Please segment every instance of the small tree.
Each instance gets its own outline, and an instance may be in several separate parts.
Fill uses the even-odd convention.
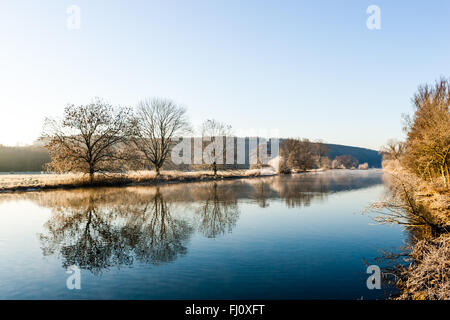
[[[331,168],[331,160],[326,156],[325,156],[320,159],[320,164],[321,164],[320,168],[327,169]]]
[[[394,139],[390,139],[386,145],[382,147],[379,153],[383,155],[383,160],[400,160],[403,155],[404,155],[405,151],[405,143],[403,142],[398,141]]]
[[[164,164],[168,156],[171,146],[171,142],[174,137],[186,133],[190,131],[190,126],[186,114],[186,109],[177,105],[173,101],[166,99],[156,98],[151,100],[147,99],[140,102],[137,107],[136,117],[133,122],[134,126],[133,141],[135,145],[143,157],[145,162],[154,167],[157,175],[160,175],[160,170]]]
[[[336,159],[336,164],[334,165],[338,168],[342,167],[348,169],[357,167],[359,162],[357,159],[350,155],[345,154],[345,155],[336,156],[335,161]]]
[[[331,168],[334,169],[345,169],[344,165],[341,163],[340,162],[336,157],[331,163]]]
[[[281,154],[289,171],[293,169],[301,170],[302,171],[306,171],[315,167],[315,161],[314,148],[312,143],[307,139],[286,139],[283,146],[281,150]],[[283,170],[286,171],[286,169]]]
[[[434,86],[429,85],[421,86],[415,95],[413,101],[415,112],[411,117],[406,117],[406,123],[405,130],[407,133],[407,138],[405,144],[405,154],[402,160],[402,164],[416,174],[425,178],[429,176],[431,180],[433,176],[441,176],[444,186],[449,187],[450,171],[450,80],[443,78],[434,84]]]
[[[312,144],[309,140],[305,138],[300,141],[300,155],[295,161],[296,164],[299,169],[303,171],[307,171],[308,169],[312,169],[315,167],[314,154],[314,148]]]
[[[97,98],[91,104],[76,106],[72,104],[67,106],[64,111],[64,117],[61,121],[50,119],[45,119],[43,138],[49,141],[45,146],[49,152],[52,161],[47,164],[47,169],[56,172],[80,172],[88,174],[92,184],[94,180],[94,174],[98,172],[120,171],[124,153],[120,145],[127,140],[130,132],[130,108],[115,108]]]
[[[315,156],[315,160],[318,168],[326,168],[329,164],[329,159],[326,157],[328,153],[329,149],[327,144],[320,140],[319,140],[313,144],[313,151]]]
[[[211,169],[213,170],[214,176],[217,176],[218,164],[223,162],[223,141],[224,137],[232,135],[232,127],[230,126],[212,119],[207,119],[201,126],[201,133],[203,142],[210,140],[214,141],[210,145],[206,146],[205,150],[208,151],[204,155],[204,160]]]
[[[360,164],[358,165],[358,169],[361,170],[365,170],[369,169],[369,166],[367,162],[364,162],[366,163]]]

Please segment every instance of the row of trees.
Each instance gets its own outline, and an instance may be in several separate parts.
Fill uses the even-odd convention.
[[[283,144],[280,148],[280,172],[287,173],[294,170],[303,171],[322,168],[327,169],[342,169],[346,168],[350,169],[354,168],[358,168],[358,160],[352,156],[344,154],[345,155],[336,156],[332,162],[328,156],[328,146],[324,143],[320,141],[316,142],[312,142],[307,139],[295,139],[291,138],[284,140]],[[361,169],[367,169],[368,167],[367,162],[359,167]]]
[[[168,163],[174,142],[174,137],[181,137],[193,133],[192,127],[188,120],[186,109],[167,99],[147,99],[139,102],[136,109],[115,107],[97,98],[91,104],[78,106],[72,105],[66,106],[62,120],[46,119],[43,136],[51,160],[44,169],[53,172],[80,172],[88,174],[92,184],[96,173],[119,172],[136,169],[154,169],[159,176],[162,167]],[[296,170],[304,171],[316,168],[356,168],[359,161],[348,155],[337,156],[332,162],[327,156],[328,146],[322,142],[312,142],[307,139],[287,139],[280,145],[280,157],[279,172],[286,172]],[[223,137],[231,137],[232,127],[212,119],[208,119],[200,126],[202,164],[194,163],[194,167],[210,168],[216,176],[219,168],[224,168]],[[263,155],[257,151],[258,166]],[[254,150],[249,150],[249,157],[253,157]],[[235,163],[237,163],[237,152],[233,154]],[[194,144],[194,151],[199,147]]]
[[[94,179],[95,173],[102,173],[122,171],[127,169],[146,168],[155,170],[157,175],[168,159],[174,137],[185,135],[193,131],[186,114],[186,109],[167,99],[145,99],[137,105],[136,110],[129,108],[116,108],[99,99],[95,99],[91,104],[79,106],[69,105],[65,108],[63,120],[46,119],[44,127],[43,139],[47,141],[46,146],[52,159],[46,166],[47,170],[54,172],[80,172],[89,174],[91,184]],[[214,120],[206,120],[201,127],[201,133],[203,137],[213,137],[229,135],[231,131],[231,127]],[[217,162],[214,158],[211,162],[212,171],[217,174]],[[213,153],[213,158],[218,157]]]
[[[432,182],[440,182],[448,189],[450,181],[449,165],[450,167],[450,115],[449,111],[450,101],[450,79],[442,78],[433,85],[426,85],[419,87],[418,91],[414,96],[412,100],[415,111],[412,116],[405,116],[405,125],[404,130],[407,135],[406,141],[402,142],[391,140],[382,150],[385,159],[398,160],[402,166],[408,169],[413,173],[425,180]]]
[[[449,208],[450,182],[449,168],[450,162],[450,79],[441,78],[432,85],[420,86],[412,101],[414,108],[413,116],[404,116],[406,140],[401,142],[392,140],[381,150],[384,161],[383,165],[391,174],[386,176],[389,188],[386,198],[372,204],[369,209],[380,214],[375,218],[377,222],[401,224],[408,227],[411,247],[400,256],[408,255],[402,260],[408,261],[408,265],[400,264],[387,271],[395,275],[397,285],[401,294],[397,299],[432,300],[450,299],[448,262],[450,258],[450,212]]]
[[[312,168],[316,167],[322,159],[321,160],[321,155],[324,155],[326,152],[326,145],[321,143],[313,144],[307,139],[286,139],[283,145],[280,149],[280,154],[281,158],[280,165],[280,172],[287,172],[293,170],[298,170],[305,171]]]

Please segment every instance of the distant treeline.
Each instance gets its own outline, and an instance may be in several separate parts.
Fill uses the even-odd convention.
[[[5,146],[0,145],[0,172],[39,172],[43,170],[43,165],[51,160],[47,150],[40,146],[11,147]]]
[[[0,145],[0,172],[38,172],[43,171],[43,165],[51,161],[47,150],[41,146],[8,147]],[[377,151],[363,148],[342,145],[326,144],[328,148],[327,156],[331,159],[334,159],[338,156],[349,155],[357,159],[359,163],[363,163],[367,162],[370,167],[381,168],[381,156]]]

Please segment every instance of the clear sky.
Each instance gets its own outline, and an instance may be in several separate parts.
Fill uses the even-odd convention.
[[[31,143],[39,136],[44,118],[61,116],[66,103],[85,104],[97,96],[117,105],[133,106],[143,97],[164,96],[186,106],[191,120],[196,127],[206,118],[214,118],[232,125],[236,134],[245,134],[251,129],[261,133],[271,130],[284,137],[305,137],[329,142],[377,149],[390,138],[402,138],[401,115],[412,111],[410,99],[419,84],[432,81],[441,76],[450,76],[450,1],[393,1],[361,0],[323,1],[207,0],[115,1],[69,0],[39,1],[1,0],[0,8],[0,144]],[[369,30],[366,25],[368,5],[378,5],[381,10],[381,30]],[[81,9],[79,29],[72,30],[67,27],[67,7],[77,5]]]

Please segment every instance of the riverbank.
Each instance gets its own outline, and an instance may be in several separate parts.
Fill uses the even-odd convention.
[[[62,189],[71,189],[85,187],[104,187],[121,186],[144,185],[153,185],[169,183],[180,183],[206,181],[223,180],[247,178],[276,175],[274,171],[266,169],[250,169],[246,170],[236,170],[218,171],[215,177],[211,171],[191,171],[187,172],[179,171],[162,171],[158,177],[154,171],[135,171],[119,174],[96,175],[93,185],[90,183],[87,175],[70,173],[64,174],[22,174],[0,175],[0,193],[36,191]]]
[[[274,176],[280,175],[271,168],[264,168],[260,169],[230,170],[218,171],[215,177],[211,171],[181,171],[173,170],[161,171],[161,174],[157,177],[154,171],[131,171],[126,173],[116,174],[96,174],[93,185],[90,183],[87,175],[71,173],[60,174],[34,173],[17,173],[0,175],[0,193],[25,192],[51,190],[85,188],[131,186],[150,186],[163,184],[186,183],[191,182],[216,181]],[[312,169],[305,172],[292,172],[292,174],[318,173],[333,170],[339,171],[342,169]]]
[[[450,225],[450,189],[444,186],[442,182],[438,180],[432,182],[426,181],[404,169],[397,160],[383,161],[383,171],[389,174],[392,179],[387,183],[394,187],[401,185],[401,193],[397,190],[400,195],[397,195],[398,201],[405,197],[410,198],[406,207],[417,214],[422,213],[429,222],[437,226],[441,226]]]
[[[411,225],[406,227],[411,231],[411,242],[407,259],[408,265],[398,267],[398,280],[395,282],[401,293],[396,299],[403,300],[446,300],[450,298],[450,190],[437,181],[433,182],[426,181],[410,173],[402,167],[398,161],[390,160],[383,163],[383,168],[392,178],[390,183],[394,192],[391,198],[397,201],[385,202],[385,208],[390,210],[390,219],[392,219],[393,208],[400,208]],[[401,190],[399,194],[395,194],[395,190]],[[391,222],[400,223],[400,221],[391,220]]]

